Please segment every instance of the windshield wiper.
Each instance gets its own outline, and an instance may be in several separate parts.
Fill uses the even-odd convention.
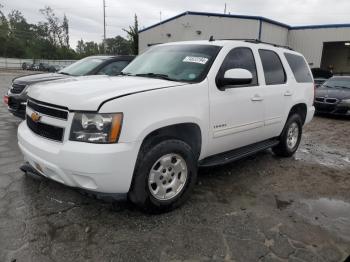
[[[344,86],[333,86],[336,88],[345,88],[345,89],[350,87]]]
[[[120,75],[127,76],[133,76],[131,75],[133,74],[129,73],[120,72]]]
[[[57,72],[60,74],[71,76],[71,74],[64,72]]]
[[[171,81],[178,81],[176,80],[171,78],[167,75],[166,74],[152,73],[141,73],[139,74],[135,74],[135,76],[146,77],[154,78],[158,78]]]

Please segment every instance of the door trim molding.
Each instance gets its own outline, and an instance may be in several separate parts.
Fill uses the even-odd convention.
[[[257,121],[253,122],[240,125],[226,127],[219,130],[215,130],[214,133],[214,138],[222,137],[225,136],[238,133],[247,131],[253,129],[259,128],[264,126],[264,121]]]
[[[265,120],[265,126],[276,124],[280,123],[281,121],[282,123],[282,116],[278,116],[276,117],[270,118]]]

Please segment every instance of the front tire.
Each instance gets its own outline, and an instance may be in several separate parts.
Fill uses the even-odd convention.
[[[292,114],[288,119],[280,137],[280,141],[278,145],[272,148],[273,152],[278,156],[285,157],[291,157],[297,150],[299,146],[301,140],[302,134],[302,122],[301,118],[299,114]]]
[[[143,148],[140,153],[136,166],[132,185],[128,195],[129,200],[147,212],[154,213],[166,212],[178,207],[186,200],[195,184],[197,176],[197,160],[190,146],[181,140],[172,139],[163,141],[151,148]]]

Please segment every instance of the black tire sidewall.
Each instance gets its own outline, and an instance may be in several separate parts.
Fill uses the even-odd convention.
[[[163,141],[151,148],[146,152],[141,152],[140,156],[138,159],[131,188],[129,192],[129,199],[137,205],[147,211],[152,212],[171,210],[182,204],[187,198],[196,181],[197,175],[197,162],[194,154],[190,146],[181,140],[172,139]],[[186,182],[181,192],[175,197],[169,200],[157,200],[150,192],[148,184],[148,177],[151,169],[157,160],[161,157],[171,153],[179,154],[186,162],[188,173]]]
[[[281,142],[283,146],[283,150],[285,150],[288,155],[293,155],[297,150],[299,146],[301,140],[302,134],[302,122],[301,118],[298,114],[294,114],[290,116],[285,126],[283,133],[281,137]],[[298,129],[299,133],[298,136],[298,140],[295,146],[291,149],[288,147],[287,143],[288,135],[288,131],[290,127],[293,123],[295,123],[298,125]]]

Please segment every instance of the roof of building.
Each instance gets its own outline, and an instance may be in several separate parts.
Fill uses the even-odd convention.
[[[329,24],[317,25],[295,26],[291,26],[271,19],[260,16],[239,15],[231,14],[223,14],[215,13],[199,12],[187,11],[175,16],[155,24],[140,30],[139,29],[139,33],[143,32],[176,19],[183,16],[190,15],[206,16],[221,17],[234,18],[245,19],[256,20],[265,22],[286,28],[290,30],[316,29],[333,28],[339,28],[350,27],[350,23],[348,24]]]

